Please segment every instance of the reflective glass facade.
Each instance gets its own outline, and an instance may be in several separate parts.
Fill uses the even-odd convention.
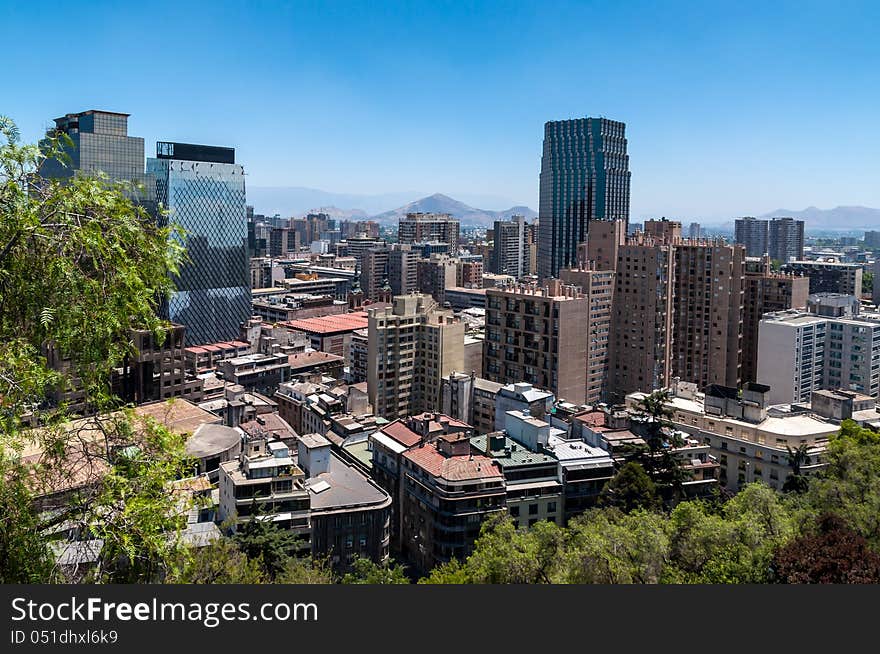
[[[624,123],[601,118],[583,118],[570,120],[546,122],[545,127],[539,195],[538,273],[542,278],[558,276],[558,270],[577,264],[577,246],[586,239],[589,221],[593,219],[622,220],[629,222],[630,178]]]
[[[161,158],[147,160],[147,173],[155,177],[157,201],[170,212],[168,219],[186,230],[186,244],[189,261],[182,265],[179,277],[175,280],[177,290],[168,303],[167,316],[171,321],[186,325],[186,345],[223,341],[239,338],[239,325],[251,315],[251,296],[247,247],[247,228],[244,172],[240,164]]]
[[[127,129],[128,114],[91,110],[85,112],[68,114],[55,120],[55,128],[49,132],[66,133],[72,141],[72,147],[66,150],[70,160],[66,165],[58,160],[46,159],[39,172],[43,178],[66,179],[78,173],[88,174],[105,173],[111,180],[131,182],[144,188],[142,192],[133,190],[130,196],[153,214],[155,206],[154,187],[148,182],[144,172],[144,138],[128,136]]]

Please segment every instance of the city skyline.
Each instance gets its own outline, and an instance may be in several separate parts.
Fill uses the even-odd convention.
[[[167,5],[112,8],[97,2],[91,12],[64,15],[66,31],[89,30],[90,39],[81,45],[80,59],[102,62],[83,75],[55,78],[51,85],[37,85],[31,72],[58,60],[60,45],[48,44],[32,53],[32,64],[13,73],[11,82],[27,90],[4,102],[3,112],[17,121],[26,140],[37,140],[51,120],[67,111],[95,109],[131,113],[131,132],[145,137],[148,152],[157,140],[232,145],[249,170],[248,188],[288,186],[358,194],[441,192],[460,199],[491,196],[537,209],[542,128],[546,121],[600,115],[627,123],[632,173],[632,220],[663,215],[710,224],[787,207],[880,206],[874,154],[880,141],[871,116],[878,99],[878,48],[869,31],[878,10],[873,4],[853,5],[848,12],[829,14],[822,4],[745,8],[736,13],[704,7],[690,12],[686,4],[614,7],[520,4],[500,14],[484,6],[418,5],[381,13],[355,2],[329,9],[299,5],[256,12],[244,5],[225,3],[210,13]],[[13,50],[32,42],[42,25],[27,7],[3,8]],[[580,25],[579,38],[548,39],[564,24]],[[138,39],[129,39],[131,25],[150,38],[149,57]],[[826,134],[838,123],[834,138],[809,138],[809,134]],[[246,53],[223,45],[249,42]],[[833,162],[832,174],[816,161]]]

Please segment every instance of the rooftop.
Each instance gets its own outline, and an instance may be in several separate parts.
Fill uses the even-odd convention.
[[[280,325],[293,329],[316,334],[328,334],[351,331],[368,327],[368,318],[365,310],[353,313],[339,314],[326,316],[306,318],[282,322]]]
[[[554,457],[545,453],[533,452],[522,444],[508,437],[502,432],[498,432],[490,436],[503,438],[503,443],[500,448],[494,446],[491,452],[487,452],[486,442],[489,435],[474,436],[470,441],[474,448],[484,453],[504,468],[509,468],[528,465],[554,463],[558,460]]]
[[[137,416],[154,418],[173,432],[180,434],[193,434],[202,424],[218,424],[222,422],[220,417],[200,407],[185,399],[175,398],[176,399],[158,401],[136,407],[134,411]]]
[[[494,479],[502,479],[502,474],[499,467],[488,457],[481,455],[444,456],[435,445],[425,445],[407,450],[401,455],[434,477],[450,481],[460,481]]]
[[[306,352],[288,355],[288,361],[292,371],[324,364],[333,363],[340,363],[344,362],[344,358],[340,356],[329,353],[317,351]]]
[[[414,432],[401,421],[397,420],[382,428],[380,432],[391,438],[395,441],[406,447],[411,447],[416,445],[422,440],[420,436]]]
[[[313,511],[332,511],[336,509],[362,507],[373,505],[390,505],[391,499],[389,495],[362,473],[339,458],[335,453],[330,453],[328,471],[306,480],[305,485],[310,491],[310,506]]]
[[[186,453],[195,458],[202,458],[219,455],[241,442],[241,433],[234,428],[218,424],[201,424],[186,442]]]

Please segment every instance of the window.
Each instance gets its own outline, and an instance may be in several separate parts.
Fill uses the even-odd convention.
[[[547,507],[547,509],[548,513],[555,513],[556,511],[556,502],[548,502]]]
[[[534,503],[529,505],[528,509],[529,513],[529,515],[537,515],[538,511],[538,504]]]
[[[520,507],[518,506],[514,506],[510,507],[510,513],[512,517],[518,517],[520,514]]]

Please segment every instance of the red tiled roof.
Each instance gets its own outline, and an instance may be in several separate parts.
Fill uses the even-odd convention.
[[[605,414],[601,411],[594,411],[574,416],[573,419],[586,424],[592,427],[600,427],[605,425]]]
[[[403,423],[399,419],[382,428],[380,431],[390,437],[407,447],[411,447],[418,444],[421,440],[420,436],[411,430]]]
[[[359,312],[298,319],[280,323],[289,328],[320,334],[350,331],[366,328],[368,324],[367,312]]]
[[[446,457],[432,445],[427,445],[422,447],[415,447],[404,452],[402,456],[406,458],[433,476],[451,481],[464,481],[474,479],[499,478],[503,475],[492,459],[481,455],[466,455]]]

